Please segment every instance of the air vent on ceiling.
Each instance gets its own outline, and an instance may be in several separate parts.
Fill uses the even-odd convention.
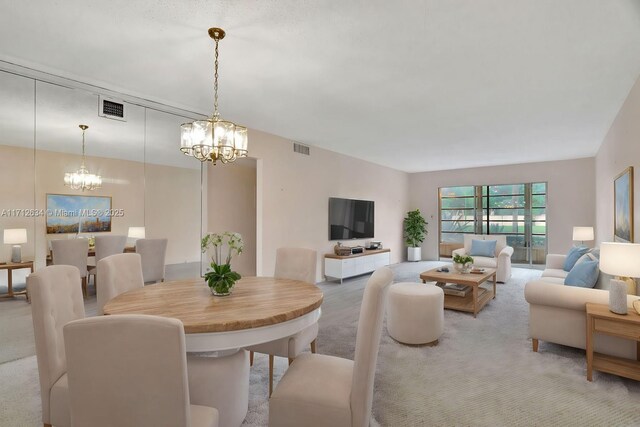
[[[305,155],[310,155],[310,147],[296,142],[293,143],[293,148],[294,152]]]
[[[103,117],[117,120],[126,121],[126,105],[121,101],[100,96],[99,99],[99,116]]]

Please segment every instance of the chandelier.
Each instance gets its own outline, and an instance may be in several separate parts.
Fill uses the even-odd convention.
[[[215,165],[218,160],[224,163],[230,163],[241,157],[246,157],[248,152],[247,148],[248,144],[247,128],[225,120],[221,120],[218,110],[218,42],[225,37],[225,31],[219,28],[210,28],[207,33],[215,42],[214,83],[214,114],[206,120],[197,120],[190,123],[181,124],[181,150],[185,155],[194,157],[202,162],[209,161]]]
[[[65,173],[64,180],[64,185],[75,190],[88,190],[90,191],[96,189],[101,188],[102,182],[101,176],[90,173],[85,164],[85,132],[88,127],[87,125],[79,125],[80,129],[82,129],[82,162],[80,167],[77,171],[70,173]]]

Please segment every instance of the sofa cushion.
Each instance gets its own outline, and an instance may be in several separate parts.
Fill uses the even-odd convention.
[[[580,246],[578,247],[572,247],[568,253],[565,260],[563,268],[566,271],[571,271],[578,259],[586,253],[590,249],[584,246]]]
[[[471,249],[472,240],[496,241],[496,256],[507,246],[506,235],[476,235],[464,234],[464,247],[465,253],[469,253]]]
[[[545,278],[560,278],[564,280],[568,274],[568,272],[563,270],[564,269],[552,269],[548,268],[543,271],[541,277]]]
[[[588,260],[576,264],[569,273],[565,279],[565,286],[573,286],[587,288],[593,288],[597,282],[599,271],[598,267],[599,263],[598,261]]]
[[[493,258],[478,256],[472,258],[474,259],[473,265],[477,267],[482,267],[497,268],[497,258],[493,257]]]
[[[495,257],[495,253],[497,241],[495,240],[476,240],[472,240],[471,248],[469,254],[471,257],[478,256],[488,257],[492,258]]]

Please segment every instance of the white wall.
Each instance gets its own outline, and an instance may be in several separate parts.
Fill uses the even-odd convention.
[[[640,77],[626,99],[604,140],[597,154],[595,162],[596,188],[596,239],[598,243],[613,241],[614,207],[613,183],[616,176],[629,166],[634,166],[634,225],[634,242],[640,242],[640,209],[637,205],[640,201]]]
[[[375,240],[381,240],[384,246],[391,249],[391,263],[402,262],[404,249],[402,241],[402,221],[408,206],[408,174],[392,169],[311,146],[311,156],[306,156],[293,152],[292,142],[284,138],[256,130],[249,130],[249,147],[250,155],[259,159],[257,172],[258,180],[258,275],[273,275],[277,248],[287,246],[311,248],[318,251],[317,281],[323,277],[323,254],[332,252],[336,241],[328,241],[328,197],[356,198],[375,201]],[[349,245],[364,244],[367,240],[352,240],[344,243]]]
[[[595,224],[594,201],[594,158],[476,168],[410,174],[409,183],[410,209],[419,208],[429,223],[428,227],[429,233],[423,245],[422,259],[434,260],[439,258],[438,201],[438,191],[439,187],[471,185],[510,184],[532,182],[547,182],[548,199],[547,203],[548,247],[549,253],[565,253],[572,244],[572,226],[589,226]]]

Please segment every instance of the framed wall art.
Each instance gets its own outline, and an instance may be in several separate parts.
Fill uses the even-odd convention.
[[[67,195],[57,194],[46,194],[46,224],[47,234],[84,233],[111,232],[112,211],[111,207],[112,201],[111,197],[101,196]]]
[[[614,179],[614,241],[619,242],[633,242],[634,232],[633,216],[634,214],[633,209],[634,205],[633,196],[633,167],[628,167]]]

